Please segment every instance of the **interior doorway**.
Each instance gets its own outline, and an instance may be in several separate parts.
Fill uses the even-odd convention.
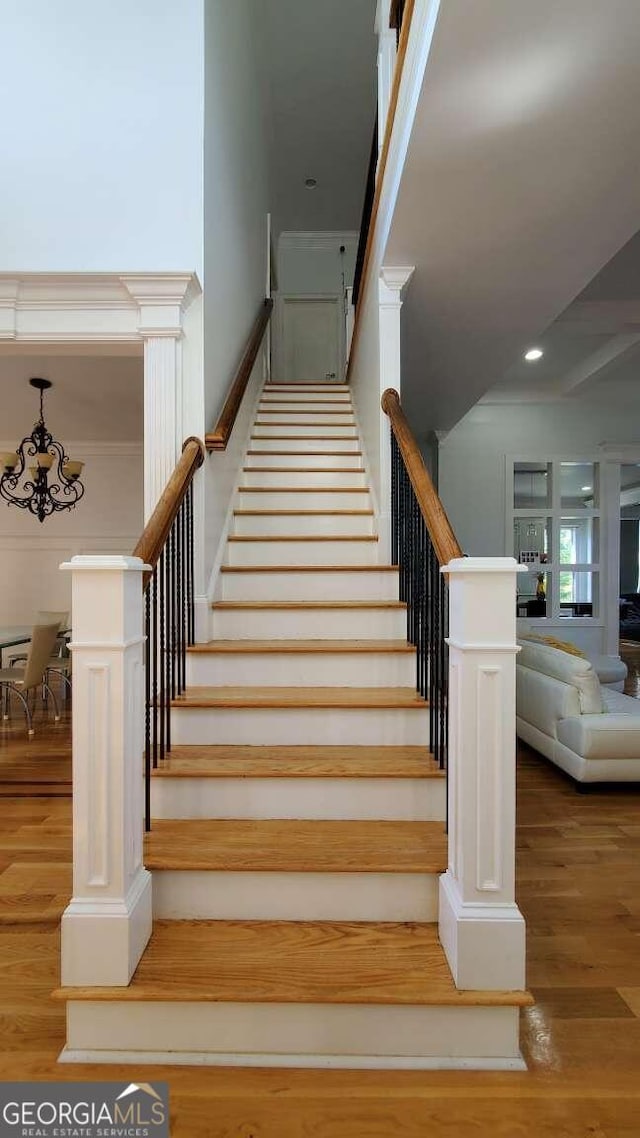
[[[338,383],[343,382],[344,364],[344,338],[341,318],[342,308],[339,297],[330,296],[282,297],[281,320],[281,358],[280,377],[283,382]]]

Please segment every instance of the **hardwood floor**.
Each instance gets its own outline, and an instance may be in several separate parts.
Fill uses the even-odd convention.
[[[0,1079],[168,1080],[171,1090],[171,1138],[466,1138],[638,1138],[640,1126],[640,798],[636,790],[579,793],[561,773],[525,746],[519,749],[518,899],[528,924],[528,982],[537,1003],[521,1012],[523,1050],[528,1072],[376,1072],[147,1067],[58,1066],[55,1059],[64,1041],[64,1009],[50,994],[58,986],[59,916],[70,887],[69,798],[41,792],[69,786],[68,727],[47,725],[28,743],[17,714],[11,727],[0,729],[0,777],[3,807],[0,838]]]

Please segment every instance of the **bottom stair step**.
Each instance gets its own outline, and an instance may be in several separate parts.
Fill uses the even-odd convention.
[[[518,1008],[532,1002],[527,991],[458,991],[454,985],[434,925],[339,922],[159,922],[128,988],[61,988],[54,995],[68,1001],[68,1037],[63,1060],[236,1063],[267,1065],[408,1066],[470,1065],[522,1067],[518,1049]]]

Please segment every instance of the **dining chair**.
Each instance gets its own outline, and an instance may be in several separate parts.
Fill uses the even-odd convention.
[[[72,660],[67,647],[67,637],[58,635],[55,643],[54,650],[46,671],[46,678],[48,682],[50,673],[57,675],[61,683],[65,701],[72,688],[71,675]],[[35,625],[47,625],[58,622],[58,629],[69,627],[69,611],[54,611],[42,610],[36,613]],[[27,652],[23,650],[9,657],[9,666],[12,667],[19,663],[24,663],[27,658]],[[44,699],[46,688],[43,692]]]
[[[3,697],[4,719],[9,719],[9,697],[14,693],[21,702],[25,711],[29,736],[34,734],[32,716],[28,698],[31,693],[37,698],[37,692],[40,687],[51,697],[54,709],[54,717],[57,722],[61,718],[56,698],[47,681],[46,674],[58,634],[60,626],[59,622],[48,624],[34,624],[31,640],[24,668],[10,667],[0,670],[0,691]]]

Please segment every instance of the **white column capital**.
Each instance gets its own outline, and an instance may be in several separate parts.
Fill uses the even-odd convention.
[[[380,268],[379,299],[381,306],[400,306],[402,302],[402,294],[408,283],[414,271],[414,266],[401,266],[395,267],[388,266]]]
[[[201,290],[198,279],[194,274],[186,273],[171,274],[124,276],[120,276],[120,281],[139,308],[139,321],[138,332],[143,338],[162,336],[178,338],[183,334],[183,314]]]

